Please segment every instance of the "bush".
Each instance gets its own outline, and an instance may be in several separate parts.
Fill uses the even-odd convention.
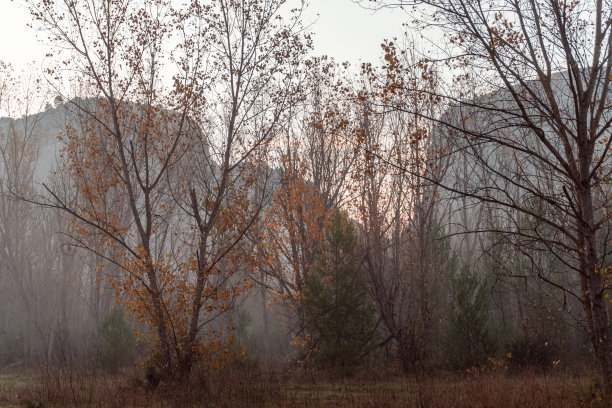
[[[528,338],[522,337],[512,342],[509,347],[511,357],[509,361],[511,368],[518,369],[526,369],[524,368],[536,369],[545,371],[553,367],[553,362],[559,359],[560,351],[560,347],[555,343],[551,341],[546,341],[536,336]]]
[[[23,343],[19,336],[10,336],[7,334],[3,335],[0,335],[0,367],[4,367],[16,365],[22,363],[25,359]]]

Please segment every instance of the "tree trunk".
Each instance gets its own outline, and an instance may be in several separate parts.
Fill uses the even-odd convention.
[[[580,251],[579,263],[581,278],[582,301],[586,316],[587,328],[600,380],[603,394],[607,394],[612,372],[608,334],[607,315],[604,296],[605,294],[603,278],[599,270],[597,251],[597,239],[594,228],[594,214],[592,200],[592,190],[587,187],[579,190],[579,203],[583,215],[578,227]]]
[[[154,270],[149,266],[149,275],[151,291],[151,296],[153,307],[156,328],[158,333],[161,356],[161,361],[160,374],[162,378],[168,378],[172,376],[173,368],[167,327],[164,312],[163,303]]]

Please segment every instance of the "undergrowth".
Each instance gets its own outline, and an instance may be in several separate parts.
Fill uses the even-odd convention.
[[[138,374],[124,372],[113,375],[84,371],[48,370],[43,374],[0,376],[0,406],[17,407],[294,407],[526,407],[579,407],[600,408],[612,406],[609,401],[602,399],[596,380],[586,376],[575,376],[559,372],[547,374],[530,372],[512,373],[494,365],[462,373],[422,373],[407,377],[384,371],[364,370],[349,378],[335,378],[318,371],[288,371],[275,367],[264,368],[251,365],[229,368],[219,371],[195,371],[188,381],[161,384],[152,390]]]

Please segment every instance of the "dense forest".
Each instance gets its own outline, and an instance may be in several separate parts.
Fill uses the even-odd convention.
[[[406,14],[406,37],[382,40],[380,59],[355,66],[316,54],[309,26],[302,20],[305,2],[282,0],[25,0],[35,28],[45,36],[48,53],[42,66],[25,73],[0,60],[0,364],[0,406],[607,406],[612,389],[611,303],[612,265],[611,145],[612,141],[612,6],[609,0],[563,2],[558,0],[375,0],[347,3],[346,7],[393,8]]]

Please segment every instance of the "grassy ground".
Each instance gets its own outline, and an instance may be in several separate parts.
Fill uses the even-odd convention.
[[[55,371],[40,375],[0,375],[0,407],[259,407],[493,407],[612,407],[611,400],[604,401],[599,394],[594,380],[587,377],[573,377],[567,374],[533,374],[509,375],[505,372],[481,372],[461,375],[443,374],[411,378],[387,376],[384,380],[373,375],[359,375],[351,379],[329,379],[318,373],[300,373],[269,370],[244,370],[234,369],[219,373],[197,374],[187,383],[161,385],[152,391],[133,374],[122,374],[111,376],[80,372]]]

